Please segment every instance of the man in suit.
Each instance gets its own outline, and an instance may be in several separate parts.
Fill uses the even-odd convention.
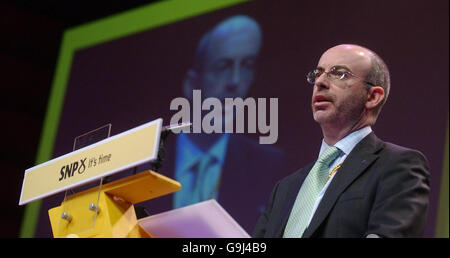
[[[255,237],[421,237],[424,230],[429,199],[429,175],[427,160],[420,152],[382,141],[376,137],[371,128],[375,123],[383,105],[389,95],[390,85],[389,71],[382,59],[371,50],[355,45],[339,45],[329,49],[321,56],[317,68],[308,74],[307,79],[313,85],[312,104],[313,119],[321,126],[323,138],[318,160],[283,179],[276,184],[271,195],[268,207],[258,220],[253,233]]]
[[[265,203],[270,194],[265,190],[272,186],[279,179],[279,175],[272,172],[283,168],[283,152],[277,147],[259,144],[257,140],[240,134],[210,133],[190,133],[169,136],[165,144],[166,156],[159,172],[182,183],[182,189],[172,194],[149,201],[143,205],[150,214],[158,213],[163,211],[182,207],[211,199],[216,199],[244,229],[251,233],[255,221],[263,211]],[[193,90],[201,90],[202,99],[213,97],[222,101],[226,98],[245,98],[254,82],[259,54],[261,48],[262,32],[258,23],[250,17],[242,15],[236,15],[228,18],[216,25],[201,38],[197,47],[193,66],[187,71],[183,84],[183,94],[192,104]],[[222,126],[229,122],[224,119]],[[222,110],[227,113],[233,110]]]

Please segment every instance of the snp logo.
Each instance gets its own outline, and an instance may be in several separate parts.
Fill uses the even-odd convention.
[[[60,173],[61,177],[60,176],[59,181],[74,176],[75,171],[79,172],[78,173],[78,174],[82,174],[85,170],[86,169],[85,162],[87,158],[83,158],[85,159],[81,159],[80,162],[76,161],[71,164],[67,165],[61,167]]]

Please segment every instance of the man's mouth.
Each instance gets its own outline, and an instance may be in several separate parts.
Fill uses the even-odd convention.
[[[316,95],[314,98],[314,103],[319,102],[331,102],[331,98],[327,97],[323,95]]]
[[[328,102],[332,102],[332,98],[324,95],[316,95],[313,100],[314,105],[316,103]]]
[[[331,98],[324,95],[316,95],[313,99],[313,105],[316,110],[320,110],[326,108],[326,106],[330,104],[332,101],[332,99]]]

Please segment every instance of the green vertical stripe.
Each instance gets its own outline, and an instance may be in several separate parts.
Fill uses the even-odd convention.
[[[44,120],[40,142],[37,153],[36,164],[39,164],[51,159],[54,143],[56,136],[63,105],[67,83],[69,77],[72,60],[75,51],[84,48],[99,44],[150,29],[192,17],[247,1],[249,0],[173,0],[159,2],[121,13],[67,30],[64,34],[47,107],[46,116]],[[36,226],[40,214],[41,201],[36,201],[26,205],[20,233],[20,237],[34,237]]]
[[[440,195],[438,212],[436,228],[435,235],[436,237],[445,238],[449,238],[449,124],[447,120],[447,132],[445,145],[444,158],[443,170],[441,180]]]
[[[20,237],[25,238],[29,238],[34,236],[38,216],[40,211],[41,203],[40,201],[36,201],[26,205],[25,209],[25,213],[23,217],[22,222],[20,234]]]
[[[47,107],[46,116],[44,120],[41,136],[36,159],[36,164],[42,163],[51,159],[54,143],[56,136],[64,99],[68,75],[72,58],[72,52],[69,51],[66,34],[64,35],[61,47],[57,65]],[[35,231],[40,211],[41,201],[39,200],[26,205],[20,233],[20,237],[25,238],[29,238],[34,236]]]

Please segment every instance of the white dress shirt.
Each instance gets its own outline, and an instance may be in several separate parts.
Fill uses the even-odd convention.
[[[346,158],[357,144],[365,137],[373,131],[369,125],[358,130],[351,133],[343,138],[334,145],[334,146],[338,148],[342,151],[337,158],[332,162],[329,168],[329,173],[340,164],[342,164]],[[336,174],[340,171],[338,169],[329,179],[319,194],[312,211],[310,219],[308,223],[310,223],[328,187]],[[319,154],[319,157],[326,150],[330,147],[323,139],[321,147]]]

